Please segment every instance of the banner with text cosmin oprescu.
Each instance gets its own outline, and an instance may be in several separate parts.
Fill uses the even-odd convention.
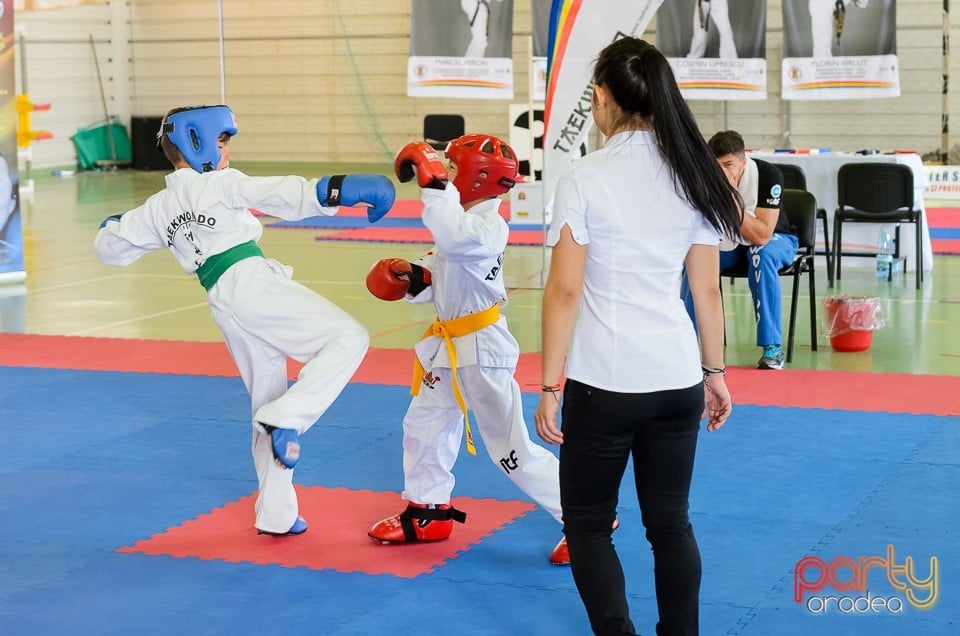
[[[512,54],[513,24],[513,0],[449,0],[442,2],[430,0],[412,0],[410,47],[407,76],[407,95],[414,97],[446,97],[472,99],[512,99],[514,78]]]
[[[782,95],[783,99],[804,100],[856,99],[900,96],[898,60],[896,53],[896,0],[782,0],[784,43],[784,58],[782,62]]]
[[[627,2],[620,0],[553,0],[550,17],[545,127],[543,149],[543,200],[549,206],[556,184],[573,159],[581,156],[581,145],[593,124],[591,105],[593,64],[598,54],[607,44],[624,35],[641,37],[663,0],[634,0]]]
[[[663,3],[657,15],[657,46],[668,59],[682,93],[686,99],[721,100],[761,100],[767,97],[767,70],[765,41],[766,31],[766,0],[684,0]]]
[[[18,203],[17,129],[15,74],[14,19],[13,0],[3,0],[0,4],[0,283],[18,283],[25,279],[24,257],[21,222],[21,213]]]

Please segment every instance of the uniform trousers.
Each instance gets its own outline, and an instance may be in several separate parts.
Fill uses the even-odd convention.
[[[547,511],[559,522],[561,517],[557,458],[552,452],[532,442],[524,420],[520,388],[514,377],[514,369],[471,365],[457,368],[458,385],[465,400],[476,419],[472,428],[478,432],[491,460],[519,489]],[[459,454],[464,429],[463,416],[452,390],[450,368],[435,368],[431,370],[432,380],[421,387],[418,395],[414,396],[403,419],[403,438],[404,500],[422,504],[444,504],[449,502],[456,481],[452,470]]]
[[[688,388],[647,393],[619,393],[601,390],[573,380],[567,380],[562,409],[563,443],[560,450],[560,483],[564,525],[575,583],[585,606],[594,633],[604,635],[636,634],[629,615],[623,569],[612,540],[620,487],[628,460],[632,456],[638,502],[647,539],[653,549],[658,616],[657,635],[697,635],[701,564],[698,546],[688,517],[689,493],[701,415],[704,407],[704,388],[702,382]]]
[[[369,346],[369,334],[362,325],[337,306],[291,278],[293,270],[273,260],[256,257],[245,259],[231,266],[207,294],[212,313],[251,397],[253,420],[252,452],[260,489],[255,506],[257,529],[282,534],[290,529],[298,516],[298,503],[293,484],[293,470],[279,466],[274,460],[271,438],[260,424],[306,432],[325,412],[341,392],[359,366]],[[287,357],[304,364],[295,382],[289,386],[287,376]]]
[[[760,246],[740,246],[733,250],[720,252],[720,266],[721,270],[738,266],[742,263],[746,264],[748,286],[750,290],[754,306],[754,314],[757,325],[756,346],[777,345],[782,344],[782,294],[779,270],[794,261],[798,247],[798,238],[791,234],[774,233],[766,245]],[[696,326],[692,294],[689,289],[686,273],[684,273],[681,289],[681,294],[688,313]]]

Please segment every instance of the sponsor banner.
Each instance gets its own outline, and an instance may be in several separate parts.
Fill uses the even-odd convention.
[[[766,84],[767,68],[765,59],[707,59],[667,58],[670,64],[682,93],[686,99],[697,100],[761,100],[767,97]]]
[[[550,42],[549,38],[550,32],[550,19],[552,0],[532,0],[532,55],[530,73],[531,71],[531,100],[535,102],[544,102],[546,98],[547,71]]]
[[[688,99],[715,100],[761,100],[767,97],[766,26],[766,0],[690,0],[686,2],[664,2],[657,14],[657,46],[670,62],[683,96]]]
[[[816,58],[785,58],[782,62],[782,99],[832,100],[895,97],[900,95],[898,61],[895,55],[875,56]]]
[[[413,0],[411,11],[410,57],[408,62],[407,95],[414,97],[442,97],[473,99],[512,99],[514,78],[512,55],[513,23],[513,0],[462,0],[446,2],[435,2],[431,0]]]
[[[782,0],[784,51],[782,63],[782,99],[814,100],[858,99],[896,97],[900,95],[899,72],[896,44],[896,0]]]
[[[419,57],[411,56],[408,61],[408,82],[407,95],[413,97],[446,97],[484,99],[511,99],[513,95],[513,68],[511,59],[494,58],[432,57]]]
[[[928,184],[924,192],[924,199],[960,199],[960,166],[945,166],[925,165],[924,169],[927,179]]]

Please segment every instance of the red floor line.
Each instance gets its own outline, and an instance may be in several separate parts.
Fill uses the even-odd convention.
[[[727,379],[735,404],[938,415],[960,415],[960,377],[950,376],[808,370],[761,371],[750,368],[729,368]],[[223,343],[56,336],[0,333],[0,366],[231,377],[237,377],[237,370]],[[354,382],[403,386],[410,384],[413,359],[412,350],[372,348],[353,378]],[[524,392],[536,392],[539,386],[540,354],[522,354],[516,376]],[[300,366],[291,362],[289,378],[295,379]]]

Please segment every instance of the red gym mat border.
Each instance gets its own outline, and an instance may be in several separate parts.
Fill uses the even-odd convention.
[[[736,404],[745,405],[832,409],[837,410],[960,416],[960,377],[947,375],[924,375],[791,369],[775,372],[729,367],[727,380]],[[2,333],[0,337],[0,366],[99,371],[150,373],[203,376],[238,377],[237,370],[223,343],[36,335]],[[372,348],[351,381],[361,383],[406,386],[410,383],[413,359],[412,350]],[[525,392],[537,392],[539,388],[540,354],[522,354],[516,376]],[[291,362],[288,377],[295,379],[300,366]]]

